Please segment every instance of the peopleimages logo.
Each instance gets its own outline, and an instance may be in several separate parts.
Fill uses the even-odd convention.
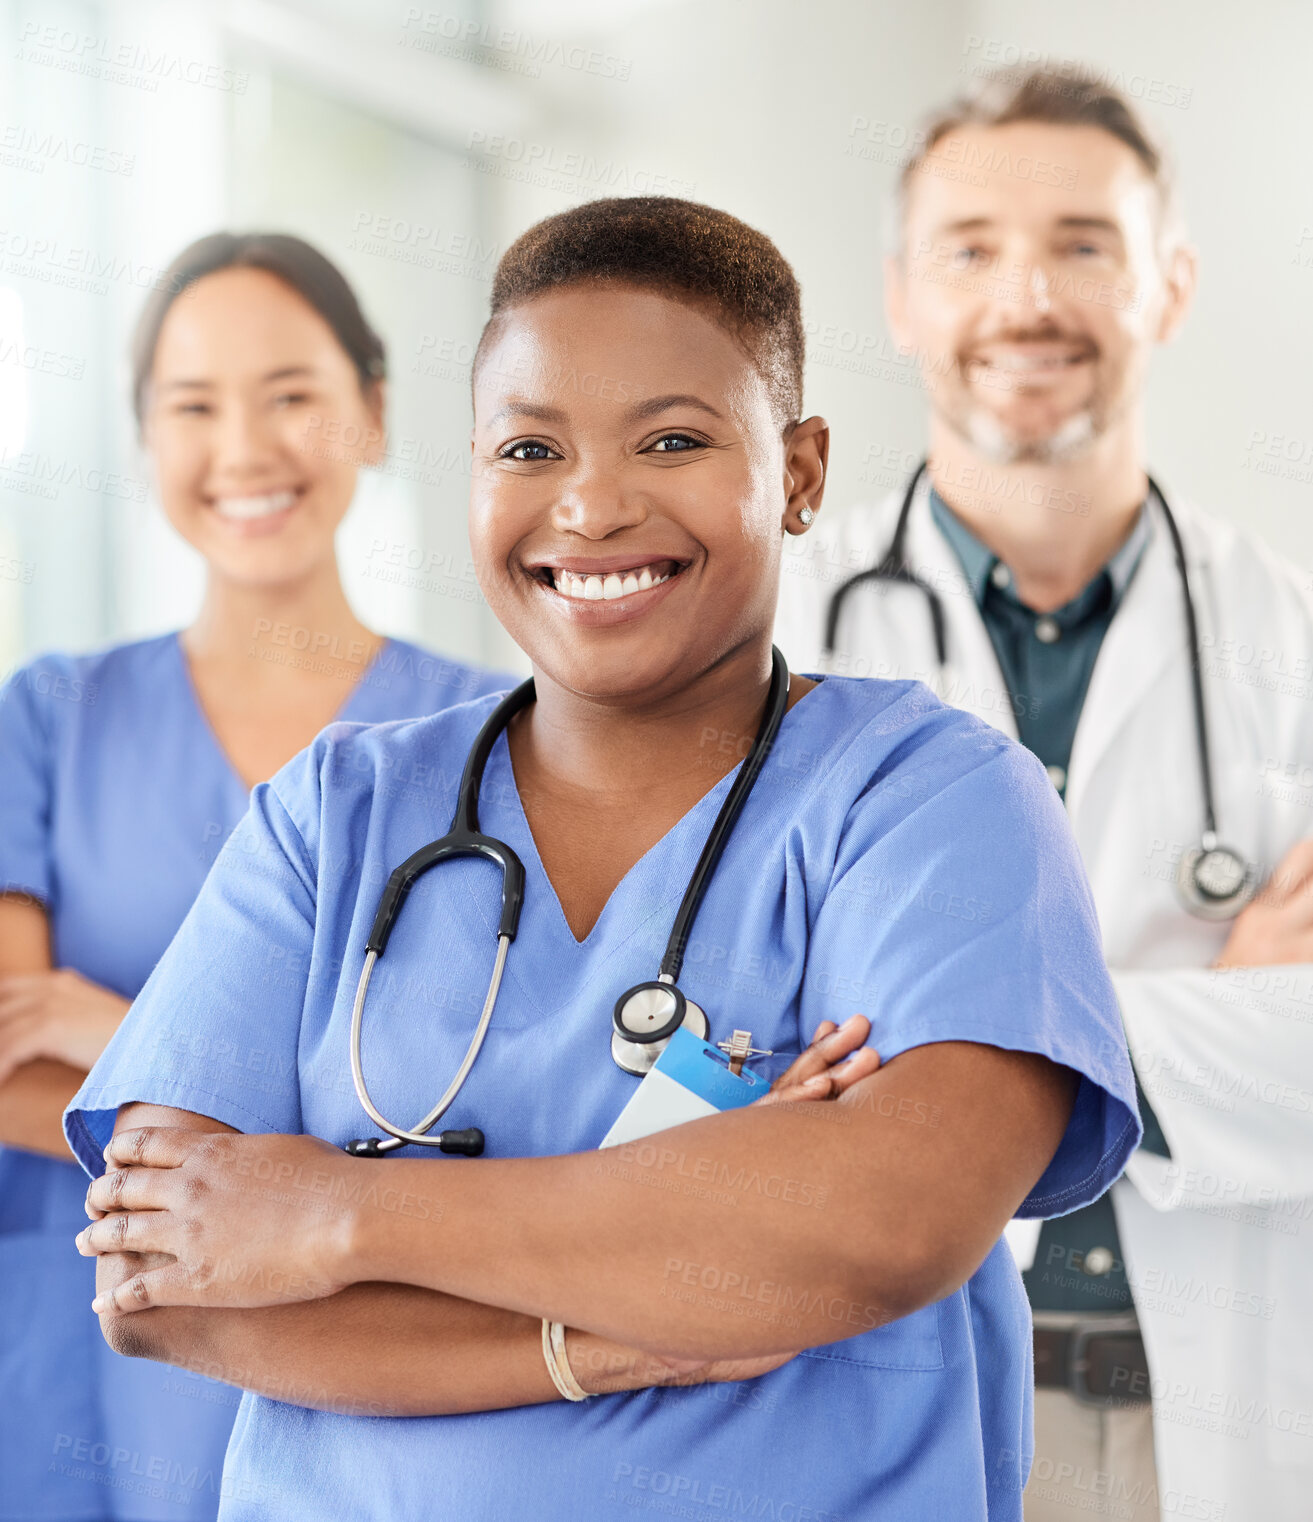
[[[539,77],[546,65],[624,82],[630,78],[633,60],[604,51],[528,32],[521,28],[415,7],[408,8],[403,23],[403,40],[412,47],[504,67],[513,62],[525,76]]]
[[[53,497],[63,488],[74,487],[90,493],[127,501],[144,502],[148,493],[145,481],[95,467],[85,467],[76,461],[54,458],[40,451],[13,451],[0,449],[0,473],[26,480],[37,489],[38,494]]]
[[[132,176],[135,165],[135,156],[50,132],[38,132],[20,125],[12,123],[0,128],[0,160],[14,167],[29,168],[42,172],[47,162],[59,162],[124,176]]]
[[[70,246],[55,238],[35,237],[21,231],[0,227],[0,254],[5,272],[73,289],[79,289],[102,295],[107,293],[111,282],[146,290],[167,290],[177,294],[181,289],[181,278],[152,265],[82,247]]]
[[[155,92],[162,81],[192,85],[235,94],[245,94],[250,76],[215,62],[188,57],[149,44],[115,39],[101,34],[33,20],[22,25],[18,60]]]
[[[626,195],[665,195],[691,197],[697,192],[694,182],[589,153],[561,149],[555,144],[471,129],[466,147],[472,157],[465,159],[465,167],[564,188],[569,186]]]

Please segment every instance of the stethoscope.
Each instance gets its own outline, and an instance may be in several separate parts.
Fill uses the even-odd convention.
[[[516,937],[526,875],[520,858],[507,843],[479,832],[478,807],[481,780],[494,744],[516,714],[536,699],[532,677],[503,698],[479,730],[464,768],[450,832],[410,855],[387,879],[365,947],[365,959],[355,995],[350,1028],[350,1062],[355,1091],[365,1112],[389,1137],[353,1140],[343,1150],[356,1157],[377,1157],[410,1143],[470,1157],[483,1154],[485,1134],[476,1128],[429,1133],[458,1095],[479,1053],[494,1010],[510,944]],[[370,1097],[362,1070],[361,1037],[365,1002],[374,966],[383,954],[405,898],[419,877],[439,863],[459,857],[481,856],[498,864],[502,873],[502,901],[494,966],[480,1017],[460,1065],[438,1103],[409,1131],[384,1118]],[[680,904],[656,979],[636,984],[616,999],[610,1051],[618,1066],[637,1077],[648,1073],[681,1025],[705,1041],[710,1030],[707,1015],[677,987],[689,938],[700,905],[735,825],[774,742],[787,706],[789,674],[782,654],[773,647],[771,678],[765,711],[752,746],[715,819]]]
[[[1177,894],[1188,911],[1204,919],[1219,920],[1235,917],[1254,895],[1257,883],[1255,868],[1238,850],[1219,842],[1202,679],[1199,633],[1181,535],[1162,488],[1150,476],[1147,481],[1161,508],[1172,543],[1183,600],[1186,629],[1191,652],[1190,670],[1196,742],[1202,791],[1204,826],[1198,846],[1182,854],[1176,877]],[[923,459],[907,484],[893,536],[879,563],[848,578],[833,592],[827,607],[824,636],[827,660],[834,651],[839,620],[846,597],[862,583],[892,581],[916,588],[925,598],[929,610],[940,681],[945,684],[947,668],[947,623],[941,594],[910,567],[905,553],[908,524],[916,492],[929,467]]]

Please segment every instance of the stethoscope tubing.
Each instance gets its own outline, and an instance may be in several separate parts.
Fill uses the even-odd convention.
[[[1171,537],[1183,598],[1184,613],[1191,658],[1190,665],[1195,733],[1204,811],[1205,828],[1203,838],[1205,849],[1211,849],[1216,840],[1217,832],[1210,746],[1206,721],[1206,710],[1202,679],[1202,654],[1195,606],[1191,590],[1184,544],[1178,526],[1162,491],[1152,476],[1147,476],[1149,486],[1157,498]]]
[[[843,603],[855,588],[867,582],[890,580],[917,587],[927,601],[933,626],[938,672],[942,684],[947,670],[946,618],[942,596],[910,567],[906,557],[906,539],[911,511],[918,487],[928,471],[928,461],[923,459],[911,476],[905,489],[893,535],[884,556],[873,566],[850,576],[832,593],[825,613],[824,652],[827,661],[834,651]],[[1217,824],[1211,756],[1202,675],[1202,656],[1197,617],[1183,540],[1165,493],[1152,475],[1146,475],[1149,489],[1156,498],[1168,530],[1177,569],[1190,654],[1190,676],[1195,738],[1205,825],[1200,844],[1206,853],[1217,846]]]
[[[947,666],[947,631],[943,600],[935,590],[906,564],[905,541],[910,512],[917,489],[928,469],[928,461],[923,459],[912,474],[907,484],[894,532],[884,556],[874,565],[847,578],[832,594],[827,607],[824,638],[824,652],[827,657],[833,652],[843,603],[855,588],[865,583],[880,580],[892,580],[916,588],[926,599],[931,619],[937,666],[942,676]]]
[[[394,1125],[379,1111],[369,1094],[363,1070],[362,1049],[363,1011],[370,981],[379,953],[373,949],[367,950],[353,1005],[350,1036],[350,1058],[353,1081],[360,1103],[370,1118],[393,1139],[379,1142],[374,1150],[382,1153],[408,1144],[431,1146],[436,1144],[430,1133],[460,1092],[484,1041],[496,1003],[510,944],[510,937],[500,933],[492,976],[480,1017],[461,1064],[444,1094],[430,1112],[409,1130]]]
[[[660,967],[660,981],[676,982],[679,977],[689,937],[700,906],[731,833],[766,760],[787,707],[789,683],[787,666],[780,651],[772,646],[772,674],[766,705],[751,748],[714,821],[676,915]]]

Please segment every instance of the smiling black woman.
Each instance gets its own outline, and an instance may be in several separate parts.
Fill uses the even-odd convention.
[[[771,242],[723,212],[671,199],[596,202],[542,222],[505,254],[475,375],[471,544],[488,602],[533,663],[536,696],[491,747],[479,819],[525,862],[525,901],[494,1023],[449,1123],[487,1129],[484,1159],[346,1157],[362,1116],[343,1074],[353,992],[381,881],[450,819],[461,767],[491,701],[417,723],[328,732],[256,797],[238,840],[67,1118],[72,1145],[94,1175],[82,1251],[100,1254],[99,1305],[110,1342],[137,1355],[215,1365],[249,1390],[225,1474],[224,1517],[604,1517],[657,1495],[773,1516],[1017,1517],[1028,1454],[1029,1341],[1023,1293],[1000,1233],[1011,1216],[1068,1210],[1107,1189],[1138,1137],[1131,1078],[1085,885],[1048,779],[1022,749],[913,684],[791,677],[788,712],[704,898],[681,979],[719,1037],[750,1027],[759,1045],[794,1054],[820,1018],[868,1013],[871,1059],[830,1103],[752,1105],[676,1127],[621,1161],[594,1151],[638,1082],[608,1059],[611,1004],[657,965],[680,896],[766,701],[782,536],[802,532],[821,504],[828,430],[801,415],[801,322],[796,282]],[[501,886],[486,862],[458,861],[418,881],[393,934],[366,1054],[386,1110],[420,1115],[459,1061],[482,1004]],[[271,1087],[244,1061],[195,1067],[186,1044],[204,1031],[292,1065],[299,1090]],[[655,1392],[660,1357],[760,1383],[763,1403],[710,1401],[706,1383]],[[569,1327],[563,1351],[589,1401],[568,1400],[543,1366],[542,1320]],[[946,886],[990,906],[972,919],[930,909]],[[301,974],[271,989],[259,970],[272,943]]]

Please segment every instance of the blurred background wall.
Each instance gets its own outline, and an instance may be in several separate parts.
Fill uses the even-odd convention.
[[[182,625],[199,599],[199,566],[162,521],[130,423],[125,352],[131,325],[150,286],[183,243],[218,227],[287,229],[314,240],[349,273],[391,351],[390,459],[366,479],[340,538],[347,589],[367,622],[469,658],[504,663],[514,656],[465,574],[469,362],[498,254],[531,221],[602,194],[670,193],[718,203],[769,232],[802,279],[809,338],[808,403],[835,426],[830,510],[893,487],[916,459],[924,432],[916,375],[887,340],[878,281],[890,186],[924,112],[991,67],[1025,60],[1090,63],[1122,87],[1173,146],[1204,277],[1187,332],[1159,357],[1150,392],[1151,465],[1180,492],[1264,535],[1281,553],[1313,571],[1313,392],[1306,359],[1313,347],[1312,8],[1298,0],[1259,0],[1244,9],[1208,0],[586,0],[0,0],[0,671],[38,648],[81,649]]]

